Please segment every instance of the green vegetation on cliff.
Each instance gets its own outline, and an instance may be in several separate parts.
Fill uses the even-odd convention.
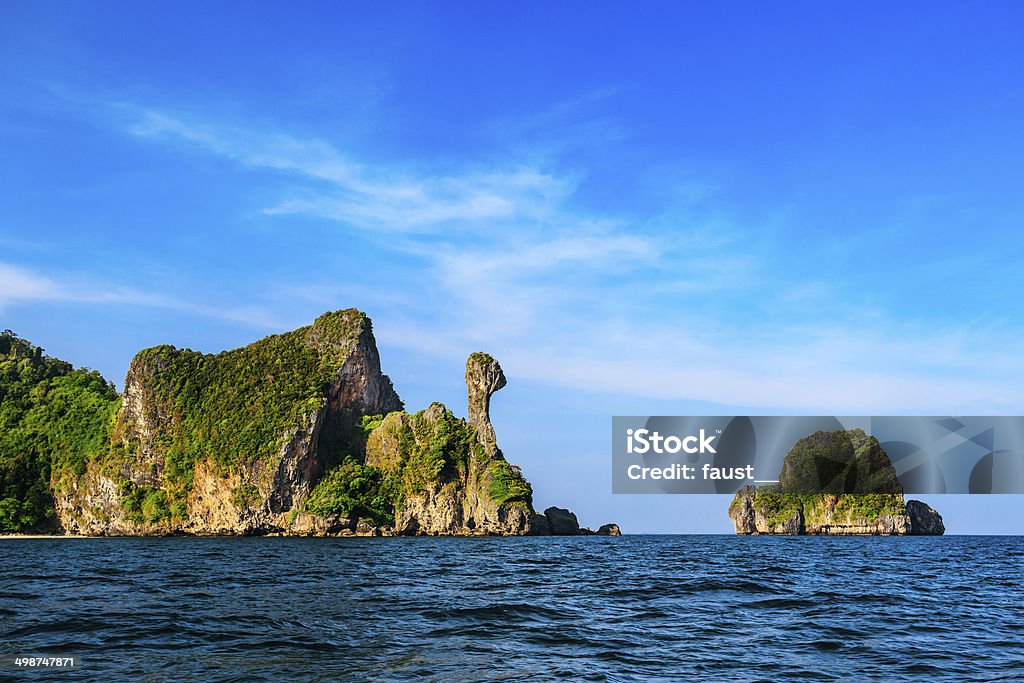
[[[490,463],[488,467],[491,478],[491,482],[487,492],[498,505],[510,502],[519,502],[524,504],[529,508],[532,504],[532,487],[523,476],[520,468],[503,460],[495,460]]]
[[[0,333],[0,532],[14,532],[42,528],[54,523],[51,481],[81,475],[89,462],[108,452],[112,422],[120,404],[120,399],[113,386],[93,370],[72,368],[71,364],[45,356],[43,350],[7,331]]]
[[[211,355],[164,346],[145,349],[136,356],[129,372],[140,385],[146,410],[159,426],[159,434],[154,445],[166,454],[169,474],[190,472],[196,460],[209,459],[227,468],[275,455],[281,447],[281,436],[297,425],[308,424],[308,416],[323,407],[325,389],[346,359],[366,321],[364,314],[350,309],[321,316],[314,324],[288,333],[269,336],[242,348]]]
[[[359,454],[364,462],[357,461],[354,455],[348,455],[341,464],[329,472],[315,488],[304,509],[315,514],[369,517],[377,523],[393,524],[396,509],[407,496],[422,493],[429,488],[465,474],[474,449],[480,450],[473,429],[441,404],[432,404],[431,408],[411,415],[398,411],[386,417],[374,416],[364,417],[360,426],[366,435],[364,452]]]
[[[172,518],[171,501],[166,491],[158,488],[137,485],[129,481],[123,481],[119,488],[119,494],[121,498],[121,504],[126,513],[127,518],[137,523],[155,523]]]
[[[493,356],[485,352],[475,351],[470,354],[468,358],[467,365],[474,365],[485,366],[496,362]]]
[[[377,468],[358,463],[353,457],[348,457],[320,481],[305,504],[305,511],[320,515],[338,515],[372,520],[375,525],[394,524],[394,505],[399,496],[396,479]]]
[[[907,510],[900,494],[869,494],[865,493],[831,494],[800,494],[786,493],[773,486],[757,488],[754,500],[755,509],[764,516],[768,525],[774,527],[783,524],[798,513],[802,514],[805,526],[812,527],[839,523],[862,524],[874,524],[887,515],[904,515]],[[730,505],[730,514],[735,513],[735,508]]]
[[[362,428],[367,432],[364,459],[361,463],[353,453],[324,477],[310,495],[304,508],[308,512],[323,515],[357,516],[372,519],[375,524],[393,524],[396,510],[407,498],[468,477],[474,463],[476,476],[487,478],[486,490],[497,505],[518,501],[529,507],[532,503],[532,489],[518,468],[501,459],[489,460],[477,438],[473,426],[458,418],[442,404],[436,403],[429,408],[410,415],[401,411],[384,416],[363,417]]]
[[[287,333],[269,336],[242,348],[211,355],[165,345],[142,350],[132,362],[127,383],[137,388],[142,415],[124,413],[115,436],[123,441],[120,458],[111,458],[106,465],[111,472],[145,448],[163,460],[164,485],[174,517],[185,511],[185,500],[192,487],[196,463],[209,460],[226,473],[260,460],[273,461],[290,433],[312,427],[313,416],[326,404],[326,390],[370,324],[364,313],[350,309],[321,315],[312,325]],[[154,436],[150,443],[142,444],[130,421],[145,420]],[[323,439],[324,451],[347,446],[347,439]],[[133,498],[122,498],[122,508],[136,515]],[[342,452],[325,454],[325,462],[340,462]],[[257,496],[248,490],[237,502],[249,503]]]
[[[769,526],[774,527],[783,524],[792,518],[795,514],[802,513],[805,502],[811,502],[816,496],[811,494],[803,495],[777,492],[776,487],[759,487],[755,497],[754,506],[764,515]]]
[[[839,518],[847,518],[852,520],[863,519],[874,521],[886,515],[901,515],[906,514],[906,505],[901,495],[891,494],[876,494],[863,493],[839,496],[832,516]],[[813,514],[810,521],[815,521]]]
[[[414,446],[401,468],[405,493],[420,493],[440,479],[447,480],[460,473],[466,473],[472,446],[476,444],[475,433],[471,427],[442,405],[434,403],[429,410],[420,411],[412,415],[409,423]]]

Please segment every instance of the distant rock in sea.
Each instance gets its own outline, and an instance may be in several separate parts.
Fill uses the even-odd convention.
[[[935,510],[921,501],[911,500],[906,503],[907,511],[910,517],[911,523],[911,535],[943,535],[945,530],[944,524],[941,515]]]
[[[728,509],[737,534],[802,535],[942,535],[945,529],[940,514],[920,500],[904,501],[903,491],[888,455],[876,439],[859,429],[828,432],[820,431],[798,441],[786,456],[776,486],[748,486],[738,491]]]

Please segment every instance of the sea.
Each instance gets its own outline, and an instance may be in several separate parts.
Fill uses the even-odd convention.
[[[0,539],[0,680],[104,681],[440,681],[1024,681],[1024,537],[776,537],[627,535],[622,537],[510,538],[77,538]],[[40,662],[64,661],[65,667],[40,666]]]

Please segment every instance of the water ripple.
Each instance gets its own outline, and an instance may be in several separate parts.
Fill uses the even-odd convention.
[[[218,681],[708,681],[899,681],[1024,680],[1024,539],[1003,537],[883,538],[631,537],[615,538],[313,539],[179,538],[175,539],[0,540],[0,679],[9,673],[14,655],[75,655],[82,665],[61,675],[62,680],[159,681],[168,679]]]

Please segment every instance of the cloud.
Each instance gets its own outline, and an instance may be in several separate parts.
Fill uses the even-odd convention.
[[[66,296],[61,287],[54,281],[24,268],[0,262],[0,310],[11,304],[29,301],[41,301],[61,299]]]
[[[228,306],[193,302],[156,293],[145,292],[108,283],[100,283],[87,276],[77,275],[52,276],[12,264],[0,262],[0,311],[12,305],[51,303],[70,303],[100,305],[125,305],[168,310],[240,324],[250,327],[265,329],[279,329],[283,326],[281,320],[264,307],[254,305]]]
[[[1024,360],[997,351],[1010,337],[997,332],[964,335],[962,330],[923,323],[897,323],[890,317],[809,324],[785,323],[777,327],[746,317],[707,325],[702,317],[665,309],[663,318],[644,318],[629,311],[635,301],[609,288],[581,291],[540,287],[528,282],[505,282],[482,295],[478,292],[448,299],[448,311],[429,320],[404,321],[399,326],[377,325],[385,343],[458,359],[479,347],[500,358],[509,376],[577,390],[664,400],[700,400],[735,406],[816,414],[1016,414],[1024,403],[1024,392],[1013,379],[1024,371]]]
[[[1014,348],[1014,330],[967,321],[903,320],[891,311],[853,306],[830,283],[790,277],[773,266],[771,254],[761,257],[724,238],[705,257],[714,267],[686,273],[687,256],[703,231],[696,229],[693,234],[634,236],[615,231],[561,236],[529,244],[449,245],[424,253],[444,305],[424,315],[378,320],[377,330],[386,344],[457,359],[478,348],[498,356],[511,376],[571,389],[665,400],[700,400],[728,405],[825,414],[967,414],[981,412],[1016,414],[1024,404],[1024,392],[1013,379],[1024,373],[1024,360],[1005,350]]]
[[[453,222],[467,223],[470,230],[489,220],[535,219],[548,213],[550,207],[571,192],[575,183],[570,179],[558,178],[529,166],[510,164],[506,168],[479,170],[468,168],[452,173],[367,165],[354,163],[324,141],[256,131],[234,127],[193,124],[154,110],[140,110],[128,130],[139,137],[183,141],[250,167],[287,172],[311,184],[288,190],[291,195],[264,209],[267,215],[305,214],[346,223],[352,227],[384,231],[432,232],[440,229],[451,230]]]
[[[782,232],[739,223],[716,197],[716,183],[679,183],[658,194],[659,204],[613,215],[591,209],[576,194],[585,173],[558,168],[551,158],[558,146],[488,163],[363,163],[320,139],[191,121],[150,109],[135,109],[131,133],[147,139],[189,145],[248,167],[281,172],[279,197],[263,208],[266,215],[306,214],[384,236],[377,246],[385,256],[362,297],[381,306],[372,313],[382,343],[454,359],[479,348],[496,353],[512,376],[570,388],[661,399],[695,399],[727,404],[832,413],[1018,411],[1024,406],[1024,393],[1015,381],[1024,363],[1002,350],[1015,347],[1014,329],[972,327],[947,320],[903,318],[899,310],[850,298],[859,283],[855,274],[807,268],[816,256],[809,246],[791,258],[789,245],[772,242]],[[523,123],[524,129],[548,128],[548,121],[569,121],[569,132],[589,129],[583,101]],[[330,304],[339,287],[313,280],[283,287],[297,297]],[[52,291],[53,282],[36,283],[40,292]],[[522,160],[545,157],[545,166]],[[392,278],[377,272],[390,267]]]

